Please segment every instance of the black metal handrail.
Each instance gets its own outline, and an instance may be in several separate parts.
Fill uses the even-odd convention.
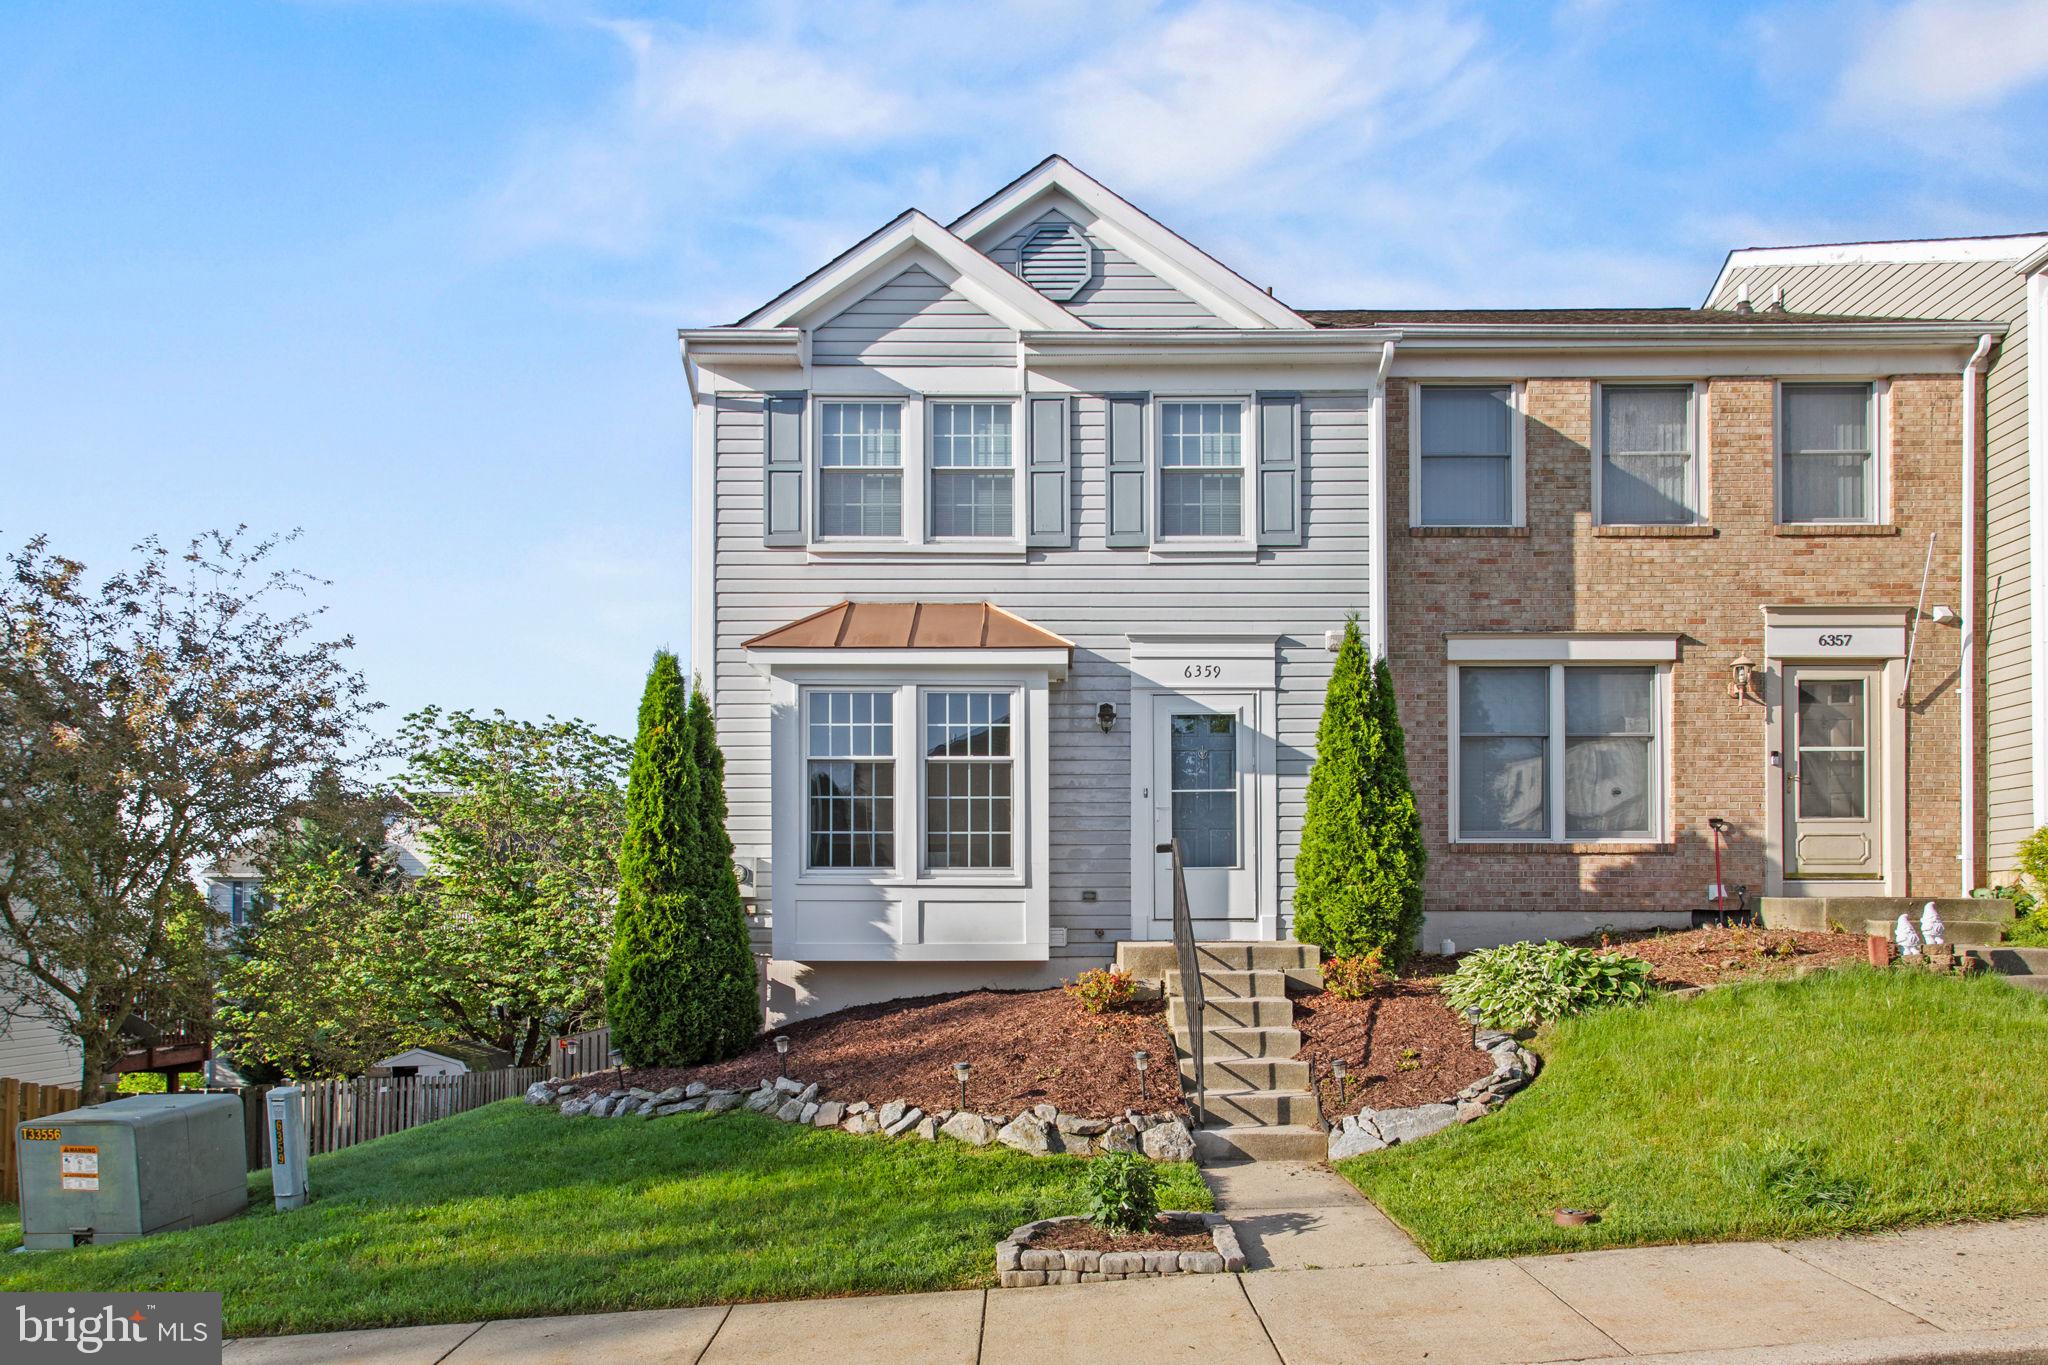
[[[1203,1022],[1205,1004],[1179,841],[1175,839],[1157,846],[1157,853],[1170,855],[1173,881],[1173,937],[1181,978],[1181,991],[1194,1073],[1193,1110],[1197,1127],[1206,1122],[1206,1097]]]

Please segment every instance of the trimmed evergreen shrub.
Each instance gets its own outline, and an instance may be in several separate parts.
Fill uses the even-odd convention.
[[[1327,691],[1309,783],[1301,848],[1296,864],[1294,936],[1342,959],[1377,952],[1388,965],[1397,965],[1411,950],[1420,928],[1426,855],[1405,757],[1405,745],[1391,673],[1385,659],[1371,665],[1355,618],[1348,622]]]
[[[725,821],[723,764],[708,703],[696,687],[687,696],[676,656],[663,650],[656,655],[643,696],[627,795],[627,826],[619,863],[619,902],[606,984],[607,1011],[614,1045],[628,1065],[690,1065],[732,1057],[757,1034],[762,1023],[754,967]]]

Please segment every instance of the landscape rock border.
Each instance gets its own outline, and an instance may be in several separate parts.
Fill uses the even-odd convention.
[[[1159,1219],[1178,1225],[1174,1230],[1194,1231],[1205,1226],[1212,1235],[1214,1252],[1134,1251],[1123,1252],[1073,1249],[1036,1249],[1027,1245],[1032,1238],[1057,1226],[1088,1223],[1085,1217],[1069,1216],[1039,1220],[1019,1227],[995,1248],[999,1287],[1008,1288],[1163,1277],[1168,1275],[1238,1273],[1245,1269],[1245,1258],[1234,1230],[1223,1214],[1188,1211],[1161,1212]]]
[[[1193,1161],[1194,1140],[1185,1120],[1168,1112],[1145,1114],[1130,1110],[1110,1119],[1065,1114],[1048,1102],[1011,1115],[945,1110],[929,1113],[901,1099],[876,1106],[865,1100],[843,1102],[825,1098],[821,1086],[784,1077],[763,1080],[755,1091],[715,1090],[701,1081],[657,1092],[638,1087],[607,1086],[602,1076],[564,1081],[539,1081],[525,1092],[527,1105],[555,1107],[564,1117],[655,1118],[696,1111],[714,1115],[741,1108],[789,1123],[894,1138],[913,1136],[929,1142],[944,1137],[978,1147],[1000,1144],[1029,1155],[1067,1154],[1086,1157],[1105,1152],[1139,1153],[1155,1161]]]
[[[1456,1124],[1472,1122],[1499,1108],[1534,1078],[1541,1060],[1506,1033],[1484,1029],[1475,1035],[1476,1045],[1491,1056],[1494,1073],[1470,1085],[1444,1101],[1399,1109],[1367,1110],[1346,1117],[1328,1133],[1328,1158],[1333,1161],[1427,1138]]]

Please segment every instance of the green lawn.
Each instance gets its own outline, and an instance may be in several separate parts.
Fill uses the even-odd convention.
[[[1420,1144],[1345,1161],[1339,1169],[1440,1260],[1607,1246],[1806,1235],[2048,1211],[2048,1000],[1987,976],[1956,978],[1857,967],[1795,980],[1724,987],[1689,1002],[1669,1000],[1567,1020],[1537,1043],[1546,1067],[1535,1083],[1494,1116]],[[1546,1215],[1558,1205],[1599,1210],[1603,1221],[1582,1229],[1559,1229]]]
[[[252,1211],[226,1223],[105,1247],[0,1257],[0,1290],[220,1290],[229,1334],[263,1334],[736,1301],[964,1287],[993,1283],[993,1244],[1017,1225],[1038,1217],[1081,1211],[1080,1160],[797,1128],[745,1113],[643,1120],[562,1119],[550,1111],[507,1102],[313,1160],[313,1204],[284,1216],[270,1209],[268,1175],[251,1177]],[[1163,1208],[1212,1207],[1192,1165],[1164,1166]],[[19,1215],[0,1205],[0,1249],[19,1245]]]

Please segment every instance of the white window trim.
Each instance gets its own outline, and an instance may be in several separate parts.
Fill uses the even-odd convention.
[[[1029,435],[1024,429],[1025,415],[1020,398],[1016,394],[964,395],[925,395],[918,404],[921,436],[916,452],[920,489],[922,540],[928,546],[962,550],[1023,548],[1023,528],[1029,514],[1028,487],[1022,476]],[[939,405],[997,405],[1011,410],[1011,435],[1012,529],[1007,536],[939,536],[930,523],[929,490],[938,468],[932,458],[930,408]],[[906,526],[910,525],[906,506]]]
[[[810,543],[818,548],[899,550],[921,542],[912,529],[924,526],[925,502],[920,469],[923,434],[923,405],[914,396],[834,393],[812,395],[806,406],[806,473],[808,484]],[[824,406],[836,403],[895,406],[900,412],[898,476],[901,482],[901,518],[898,536],[827,536],[822,533],[824,476],[822,419]]]
[[[1203,392],[1187,393],[1168,392],[1151,394],[1147,419],[1150,443],[1149,460],[1151,479],[1151,551],[1156,554],[1194,554],[1256,550],[1255,529],[1259,524],[1259,491],[1257,434],[1253,426],[1255,419],[1251,394]],[[1163,512],[1167,466],[1163,464],[1164,444],[1163,415],[1168,404],[1231,403],[1240,407],[1240,460],[1238,468],[1242,484],[1240,535],[1232,537],[1166,536],[1163,531]],[[1177,465],[1176,470],[1191,468]]]
[[[1549,844],[1578,845],[1666,843],[1670,841],[1668,781],[1673,715],[1670,657],[1654,647],[1630,657],[1619,657],[1604,649],[1590,655],[1555,649],[1573,642],[1552,640],[1553,650],[1546,656],[1510,655],[1452,661],[1446,667],[1447,836],[1452,844],[1481,845]],[[1545,744],[1547,832],[1541,837],[1525,835],[1467,836],[1460,831],[1461,735],[1459,729],[1461,671],[1480,667],[1549,667],[1549,733]],[[1566,833],[1565,790],[1565,692],[1562,675],[1567,659],[1580,666],[1639,667],[1653,670],[1652,713],[1657,723],[1651,738],[1648,783],[1648,832],[1574,836]]]
[[[1892,523],[1890,464],[1891,386],[1887,376],[1818,376],[1814,377],[1783,377],[1776,381],[1773,392],[1773,521],[1775,525],[1796,526],[1888,525]],[[1872,466],[1869,495],[1869,514],[1865,517],[1799,521],[1787,521],[1784,517],[1785,430],[1785,389],[1810,385],[1844,386],[1867,383],[1871,390],[1869,421]]]
[[[797,881],[800,885],[1019,887],[1027,885],[1031,862],[1033,779],[1030,691],[1035,683],[1012,675],[940,677],[891,675],[807,679],[796,686],[795,749]],[[931,869],[926,866],[924,839],[927,786],[922,739],[924,694],[955,691],[1008,692],[1011,696],[1011,866],[1006,869]],[[839,691],[888,692],[894,694],[892,762],[895,768],[895,860],[892,866],[868,868],[813,867],[809,862],[808,721],[810,698],[814,693]]]
[[[1526,476],[1526,382],[1521,380],[1460,378],[1411,382],[1409,386],[1408,419],[1409,523],[1410,528],[1454,529],[1501,528],[1519,529],[1527,527]],[[1422,515],[1421,463],[1422,397],[1424,389],[1469,388],[1504,388],[1509,388],[1512,412],[1510,424],[1510,520],[1505,523],[1426,523]]]
[[[1591,437],[1592,463],[1592,516],[1594,525],[1619,526],[1706,525],[1706,386],[1697,380],[1679,379],[1664,381],[1645,379],[1595,383]],[[1688,521],[1644,523],[1606,520],[1604,516],[1605,412],[1607,392],[1611,389],[1663,389],[1682,388],[1688,390],[1687,427],[1691,443],[1691,515]]]

